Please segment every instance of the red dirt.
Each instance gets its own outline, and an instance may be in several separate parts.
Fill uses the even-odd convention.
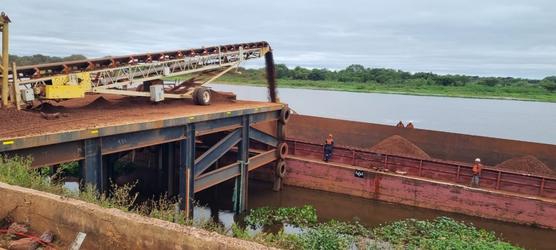
[[[432,159],[429,155],[417,146],[411,142],[404,138],[398,135],[393,135],[383,140],[370,148],[371,151],[383,154],[396,155],[404,156],[422,159]]]
[[[46,113],[53,113],[62,112],[66,109],[62,106],[54,105],[50,103],[46,102],[44,103],[43,103],[32,109],[34,110]]]
[[[251,108],[258,108],[274,106],[279,104],[247,101],[213,100],[213,104],[206,106],[193,105],[191,100],[187,99],[182,100],[170,99],[154,104],[146,97],[130,97],[110,95],[88,95],[84,98],[68,100],[58,103],[44,103],[40,105],[42,112],[50,113],[59,112],[61,116],[57,119],[47,120],[40,114],[41,110],[30,110],[18,111],[14,109],[0,109],[0,138],[4,139],[73,130],[97,128],[102,126],[119,125],[133,123],[163,120],[164,119],[184,117],[192,115],[198,115],[239,110]]]
[[[531,174],[552,175],[556,175],[556,173],[550,168],[541,161],[535,157],[530,155],[526,156],[518,157],[507,160],[497,165],[496,164],[496,168],[507,170],[512,170],[520,172],[523,172]]]
[[[92,102],[84,106],[86,108],[105,108],[110,106],[111,102],[102,96],[101,96],[97,98]]]

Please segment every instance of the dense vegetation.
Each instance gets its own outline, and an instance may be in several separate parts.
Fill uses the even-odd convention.
[[[113,185],[110,192],[103,194],[98,192],[91,186],[86,186],[82,191],[71,191],[63,188],[62,183],[43,171],[29,169],[32,160],[28,158],[7,158],[0,155],[0,182],[6,183],[58,194],[92,203],[109,208],[115,208],[139,214],[180,224],[189,225],[242,239],[255,241],[267,245],[287,249],[352,249],[356,247],[360,249],[520,249],[497,238],[495,234],[445,217],[440,217],[432,221],[406,220],[393,223],[372,229],[367,228],[356,221],[350,223],[337,221],[318,222],[316,209],[310,206],[295,208],[274,208],[264,207],[250,210],[243,221],[244,226],[234,224],[228,229],[210,220],[190,220],[184,217],[183,213],[176,209],[177,201],[165,196],[141,202],[137,201],[138,194],[133,192],[134,185],[117,186]],[[284,225],[294,226],[299,229],[299,233],[286,233],[283,229]],[[77,164],[67,164],[62,167],[60,171],[74,172]],[[259,231],[249,231],[252,229],[263,228]],[[278,230],[267,230],[278,226]]]
[[[87,58],[86,57],[82,55],[72,55],[65,57],[47,56],[40,54],[37,54],[29,56],[24,56],[10,55],[9,58],[10,63],[15,62],[18,66],[33,65],[47,63],[51,63],[65,61],[83,60]]]
[[[412,73],[399,70],[374,68],[366,68],[361,65],[352,65],[342,70],[334,71],[326,69],[310,69],[299,67],[291,69],[279,63],[276,67],[276,74],[279,86],[286,87],[340,90],[362,92],[380,92],[425,95],[458,96],[464,97],[501,98],[546,101],[556,102],[556,76],[550,76],[541,80],[506,77],[486,77],[459,75],[440,75],[432,73]],[[241,74],[229,73],[221,81],[232,83],[251,84],[261,85],[265,84],[264,69],[242,69]]]
[[[263,242],[277,247],[293,249],[354,249],[401,249],[520,249],[502,241],[492,232],[459,222],[447,217],[439,217],[433,220],[425,221],[410,219],[396,222],[371,229],[367,228],[356,221],[350,223],[337,221],[317,222],[316,210],[310,206],[305,206],[301,208],[279,208],[275,209],[266,207],[252,209],[245,219],[246,226],[254,227],[269,227],[277,224],[282,225],[288,224],[300,228],[300,232],[296,234],[288,234],[281,230],[276,233],[261,233],[254,235],[250,235],[243,229],[234,226],[232,230],[235,237]]]

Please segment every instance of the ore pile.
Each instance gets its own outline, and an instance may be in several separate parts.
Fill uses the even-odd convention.
[[[404,156],[413,158],[426,159],[432,159],[427,153],[417,146],[408,140],[398,135],[393,135],[383,140],[377,144],[370,148],[371,151],[383,154]]]
[[[525,155],[527,156],[518,157],[507,160],[497,165],[496,164],[496,168],[507,170],[522,172],[531,174],[550,175],[556,175],[556,172],[550,168],[541,161],[535,157],[530,155]]]

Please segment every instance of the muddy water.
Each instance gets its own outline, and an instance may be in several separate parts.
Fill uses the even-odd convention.
[[[518,140],[556,144],[556,133],[553,128],[556,123],[556,103],[529,102],[519,101],[455,98],[401,95],[314,90],[280,88],[278,92],[281,101],[287,103],[296,111],[301,114],[391,125],[395,125],[400,120],[405,122],[412,121],[417,128]],[[215,84],[211,86],[216,90],[235,92],[239,99],[267,101],[267,88],[260,87]]]
[[[409,218],[424,219],[432,219],[438,216],[446,216],[473,224],[478,227],[493,231],[506,240],[527,249],[556,249],[556,231],[548,230],[468,216],[451,213],[447,213],[429,209],[424,209],[401,205],[365,199],[338,194],[294,187],[286,187],[280,192],[272,192],[270,183],[249,180],[249,208],[253,208],[265,206],[278,207],[286,207],[301,206],[309,204],[317,209],[319,220],[324,221],[332,219],[347,221],[358,220],[363,224],[371,227],[375,227],[381,224]],[[199,202],[208,207],[196,207],[194,212],[196,218],[210,218],[211,214],[218,216],[218,221],[228,228],[237,219],[231,211],[231,200],[222,197],[231,197],[233,187],[232,183],[228,182],[220,186],[217,191],[210,189],[195,195]],[[288,227],[284,230],[294,234],[297,229]],[[215,195],[219,195],[220,199],[215,199]]]

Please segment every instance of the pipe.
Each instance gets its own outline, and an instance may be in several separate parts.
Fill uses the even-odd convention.
[[[278,102],[277,97],[277,93],[275,65],[274,62],[273,55],[272,51],[270,51],[265,54],[266,73],[267,83],[268,93],[268,97],[269,101],[274,103]]]

